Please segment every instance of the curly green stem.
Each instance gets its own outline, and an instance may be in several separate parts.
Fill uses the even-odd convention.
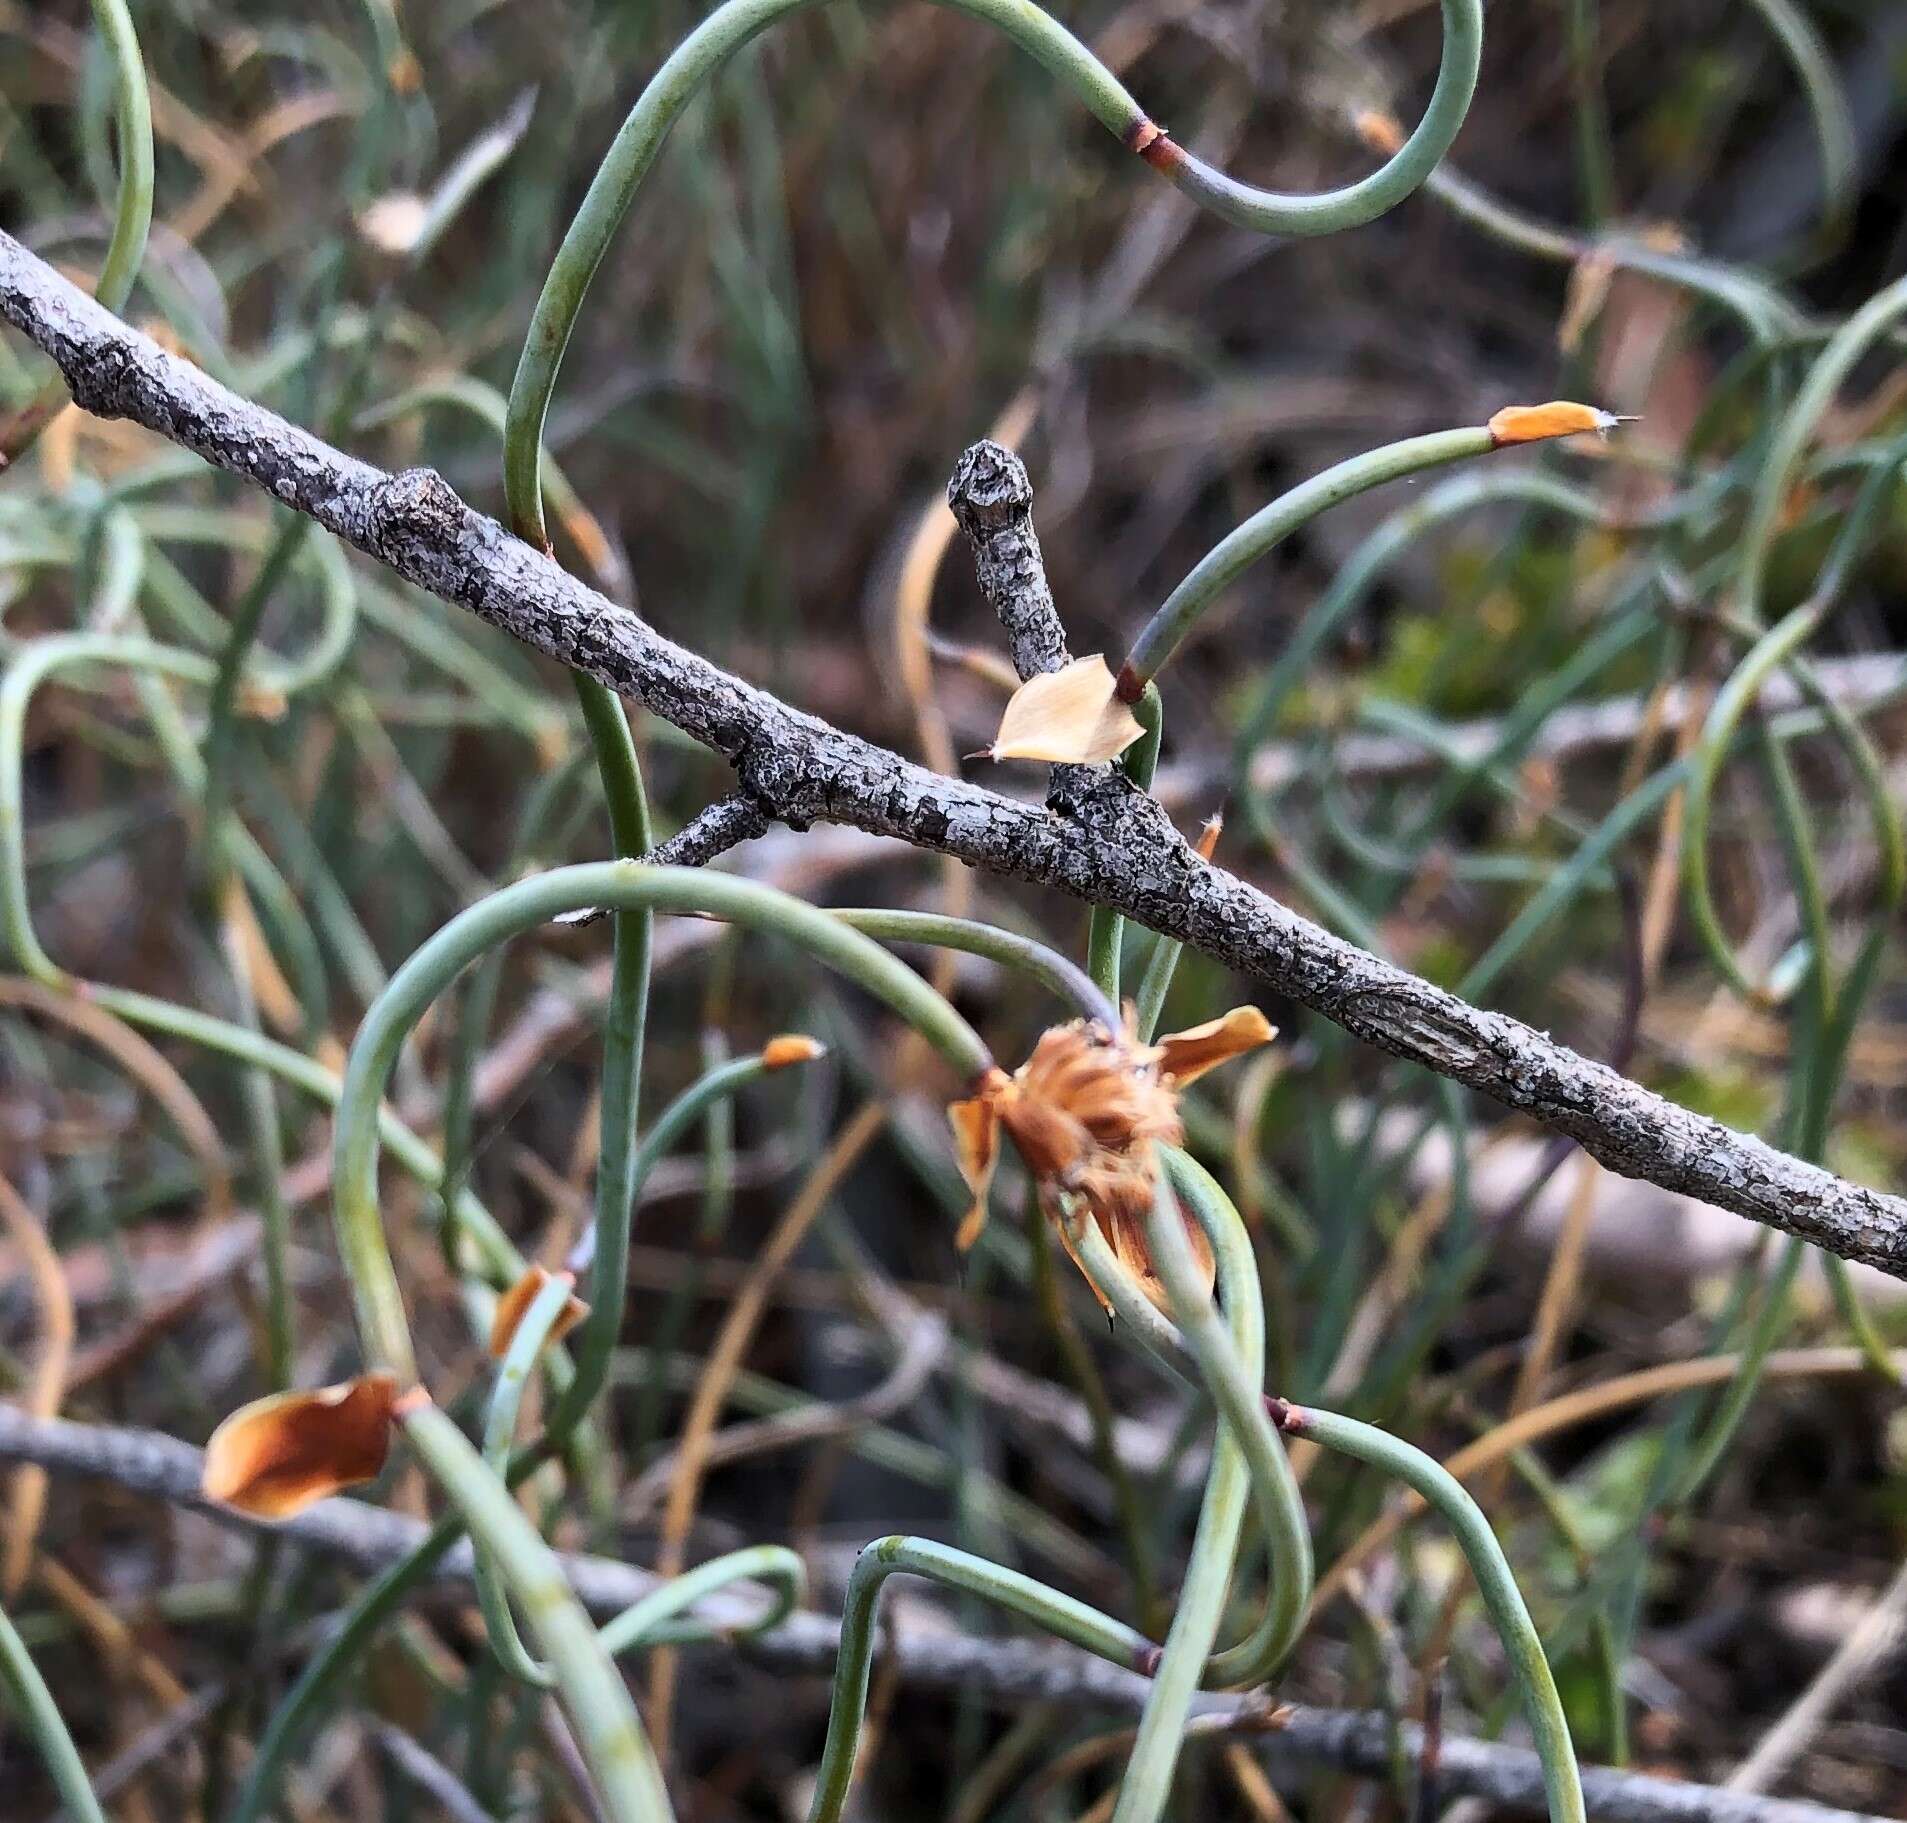
[[[1140,1632],[1038,1581],[955,1548],[924,1539],[897,1535],[872,1541],[858,1555],[846,1596],[827,1735],[807,1823],[839,1823],[855,1769],[875,1641],[880,1594],[890,1575],[918,1575],[1005,1608],[1053,1635],[1113,1662],[1131,1667],[1151,1654],[1151,1644]]]
[[[953,1008],[901,962],[827,913],[766,887],[731,876],[622,860],[569,866],[507,886],[452,919],[406,961],[365,1016],[348,1063],[335,1137],[334,1216],[370,1365],[392,1369],[406,1384],[416,1377],[409,1328],[377,1205],[378,1105],[401,1043],[416,1021],[461,970],[493,946],[562,913],[589,907],[706,914],[789,939],[887,1002],[942,1054],[966,1081],[978,1077],[993,1062],[984,1044]],[[598,1268],[605,1250],[599,1236]]]
[[[605,1649],[614,1657],[627,1650],[662,1645],[692,1644],[719,1638],[732,1640],[772,1631],[798,1607],[806,1591],[806,1568],[798,1554],[785,1546],[761,1545],[741,1548],[709,1560],[665,1582],[603,1625],[600,1636]],[[720,1627],[682,1615],[699,1601],[739,1581],[765,1582],[773,1589],[773,1599],[759,1614],[743,1624]]]
[[[605,1016],[594,1234],[596,1246],[590,1293],[591,1313],[577,1344],[577,1375],[551,1421],[558,1431],[574,1423],[602,1391],[624,1311],[632,1204],[632,1182],[651,968],[653,918],[646,906],[620,910],[615,918],[611,984]],[[640,766],[622,702],[605,685],[577,670],[570,677],[593,747],[611,819],[614,853],[624,859],[644,856],[651,847],[650,819]],[[517,410],[515,392],[505,413],[503,463],[511,530],[543,552],[552,550],[544,515],[541,464],[545,393],[535,412]],[[534,365],[540,334],[566,344],[587,281],[558,289],[548,321],[542,311],[567,254],[567,242],[548,278],[518,367],[518,383]]]
[[[1796,471],[1815,428],[1847,376],[1863,354],[1907,312],[1907,277],[1899,278],[1872,297],[1830,337],[1815,360],[1768,450],[1741,542],[1742,555],[1736,590],[1738,610],[1751,621],[1759,621],[1768,554],[1781,521]]]
[[[1723,929],[1713,895],[1708,866],[1708,825],[1715,783],[1736,730],[1767,678],[1815,632],[1822,616],[1817,603],[1799,606],[1760,638],[1736,668],[1712,704],[1691,764],[1682,852],[1683,883],[1692,920],[1715,965],[1738,994],[1754,999],[1761,992],[1749,979]],[[1825,957],[1815,958],[1816,967],[1826,966]]]
[[[475,1542],[492,1557],[547,1655],[583,1757],[612,1823],[658,1823],[673,1816],[660,1769],[622,1677],[568,1582],[554,1554],[512,1498],[504,1480],[492,1471],[454,1423],[434,1406],[422,1402],[405,1411],[401,1422],[412,1446],[461,1511]]]
[[[611,981],[605,1010],[599,1107],[599,1145],[588,1317],[576,1341],[576,1374],[551,1417],[550,1430],[564,1436],[587,1412],[607,1382],[611,1354],[621,1332],[627,1289],[628,1258],[633,1209],[636,1136],[651,971],[653,916],[646,908],[619,911],[614,918]],[[622,703],[598,681],[573,672],[572,679],[589,733],[610,814],[614,850],[623,860],[645,856],[651,845],[650,817],[638,759]]]
[[[1034,939],[981,922],[938,913],[880,908],[852,908],[832,911],[833,916],[869,936],[891,942],[911,942],[980,956],[1027,975],[1087,1018],[1103,1023],[1109,1030],[1117,1029],[1118,1015],[1113,1002],[1090,977],[1067,958]]]
[[[943,0],[944,4],[997,27],[1068,87],[1095,117],[1195,201],[1229,221],[1266,233],[1317,236],[1374,220],[1419,187],[1442,159],[1463,122],[1476,86],[1482,34],[1481,0],[1442,0],[1443,50],[1433,95],[1417,128],[1379,170],[1350,185],[1319,195],[1284,195],[1243,185],[1187,153],[1157,127],[1109,70],[1066,28],[1029,0]],[[601,163],[544,282],[512,388],[507,459],[512,503],[539,503],[538,452],[545,415],[566,346],[587,287],[637,189],[677,120],[715,71],[754,36],[819,0],[730,0],[680,43],[642,92]]]
[[[1133,643],[1118,677],[1121,699],[1134,703],[1168,662],[1221,592],[1296,530],[1332,506],[1391,480],[1492,451],[1498,445],[1488,427],[1467,427],[1412,437],[1352,456],[1292,488],[1245,521],[1203,557],[1154,614]]]
[[[1185,1339],[1171,1319],[1155,1307],[1114,1251],[1090,1210],[1078,1201],[1062,1213],[1070,1246],[1093,1287],[1102,1295],[1117,1323],[1124,1324],[1126,1335],[1144,1349],[1162,1369],[1191,1388],[1197,1384]]]
[[[572,1282],[567,1274],[552,1275],[525,1309],[497,1371],[485,1421],[482,1445],[482,1460],[500,1480],[507,1476],[524,1389],[553,1328],[572,1298]],[[517,1629],[498,1560],[479,1542],[474,1554],[474,1579],[489,1645],[506,1673],[538,1689],[551,1689],[557,1681],[552,1668],[530,1656]]]
[[[1256,1259],[1245,1225],[1228,1196],[1205,1169],[1182,1150],[1164,1152],[1165,1178],[1147,1221],[1147,1240],[1182,1330],[1223,1417],[1248,1458],[1257,1513],[1269,1557],[1270,1585],[1264,1614],[1250,1637],[1211,1662],[1206,1683],[1222,1686],[1254,1685],[1267,1680],[1287,1657],[1301,1629],[1310,1600],[1313,1570],[1311,1541],[1300,1490],[1263,1402],[1262,1362],[1255,1382],[1244,1353],[1204,1289],[1176,1202],[1182,1200],[1210,1241],[1227,1312],[1235,1300],[1263,1306]]]
[[[1165,1811],[1193,1697],[1202,1682],[1260,1682],[1285,1658],[1302,1624],[1310,1596],[1311,1552],[1301,1499],[1283,1450],[1263,1412],[1264,1315],[1254,1256],[1242,1225],[1217,1186],[1182,1154],[1170,1152],[1146,1221],[1147,1244],[1206,1385],[1222,1415],[1190,1558],[1113,1814],[1115,1823],[1152,1823]],[[1270,1556],[1271,1586],[1264,1615],[1248,1639],[1229,1651],[1210,1656],[1231,1582],[1247,1490],[1253,1493]],[[1211,1238],[1225,1316],[1221,1323],[1193,1257],[1179,1203],[1181,1190],[1193,1199],[1194,1214]]]
[[[1273,1399],[1269,1409],[1285,1434],[1307,1437],[1332,1450],[1389,1473],[1413,1489],[1443,1516],[1468,1562],[1502,1644],[1532,1732],[1543,1773],[1551,1823],[1584,1823],[1585,1811],[1578,1770],[1567,1721],[1543,1646],[1500,1544],[1486,1517],[1463,1486],[1429,1455],[1378,1427],[1344,1416]]]

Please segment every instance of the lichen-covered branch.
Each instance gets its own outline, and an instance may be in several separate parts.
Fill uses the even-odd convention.
[[[1195,856],[1159,805],[1112,771],[1093,775],[1056,811],[935,773],[795,709],[668,640],[463,503],[433,470],[386,474],[243,399],[123,324],[10,237],[0,234],[0,313],[57,362],[77,402],[101,416],[130,418],[267,490],[398,574],[636,701],[725,757],[758,811],[798,828],[826,820],[901,839],[992,872],[1055,887],[1181,940],[1324,1015],[1363,1040],[1482,1092],[1569,1135],[1609,1169],[1691,1195],[1907,1278],[1907,1201],[1853,1184],[1670,1102],[1512,1018],[1474,1006],[1329,934],[1259,890]]]

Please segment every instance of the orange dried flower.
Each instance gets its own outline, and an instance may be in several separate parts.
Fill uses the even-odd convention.
[[[398,1405],[396,1376],[376,1371],[331,1387],[271,1395],[240,1408],[219,1425],[208,1442],[201,1473],[201,1488],[205,1496],[269,1521],[286,1518],[345,1487],[374,1478],[385,1463]]]
[[[963,1251],[976,1240],[986,1220],[986,1200],[998,1153],[998,1132],[1004,1128],[1033,1178],[1041,1201],[1074,1261],[1072,1204],[1081,1204],[1156,1305],[1165,1306],[1165,1292],[1153,1269],[1144,1229],[1157,1181],[1156,1144],[1178,1144],[1184,1138],[1177,1105],[1177,1089],[1220,1062],[1269,1041],[1274,1031],[1258,1008],[1240,1007],[1216,1020],[1143,1046],[1128,1028],[1115,1034],[1098,1022],[1078,1021],[1046,1030],[1016,1074],[992,1070],[973,1096],[948,1108],[961,1168],[975,1199],[956,1239]],[[1191,1235],[1209,1277],[1211,1261],[1201,1231]]]
[[[532,1263],[497,1302],[488,1345],[491,1356],[499,1360],[507,1353],[516,1332],[534,1300],[551,1281],[553,1275],[542,1265]],[[545,1344],[560,1341],[588,1316],[589,1305],[572,1295],[552,1325]],[[559,1276],[573,1286],[575,1275],[566,1271]]]

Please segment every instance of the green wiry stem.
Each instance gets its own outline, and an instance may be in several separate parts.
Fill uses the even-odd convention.
[[[1234,1205],[1210,1174],[1187,1154],[1174,1148],[1164,1153],[1166,1177],[1147,1223],[1148,1242],[1184,1334],[1224,1419],[1246,1454],[1269,1562],[1270,1583],[1264,1615],[1250,1636],[1209,1665],[1206,1682],[1222,1686],[1258,1684],[1273,1674],[1294,1646],[1310,1602],[1313,1566],[1310,1535],[1300,1492],[1285,1451],[1264,1409],[1262,1371],[1254,1378],[1244,1354],[1204,1291],[1176,1204],[1182,1198],[1212,1246],[1220,1295],[1229,1313],[1234,1300],[1263,1306],[1252,1240]]]
[[[915,1574],[1006,1608],[1053,1635],[1115,1663],[1130,1666],[1149,1656],[1153,1648],[1142,1633],[1033,1579],[957,1549],[928,1540],[896,1535],[873,1541],[858,1555],[846,1596],[827,1736],[807,1823],[839,1823],[855,1767],[875,1641],[880,1591],[893,1574]]]
[[[107,1823],[83,1762],[53,1698],[5,1609],[0,1607],[0,1685],[24,1732],[32,1739],[39,1750],[68,1815],[79,1823]]]
[[[1116,1030],[1119,1018],[1112,998],[1070,960],[1033,939],[977,921],[924,911],[852,908],[831,913],[855,929],[880,940],[915,943],[977,955],[1026,974],[1075,1007],[1080,1014]]]
[[[117,313],[128,299],[144,257],[153,212],[154,156],[150,102],[139,44],[125,0],[92,0],[93,18],[112,59],[120,165],[119,184],[112,235],[95,290],[99,303]]]
[[[1159,673],[1222,591],[1287,537],[1326,509],[1383,483],[1458,460],[1487,454],[1498,445],[1486,426],[1448,430],[1410,438],[1350,457],[1291,489],[1244,522],[1202,558],[1153,615],[1134,642],[1119,675],[1121,697],[1136,703],[1142,691]]]
[[[1091,1212],[1079,1203],[1065,1213],[1070,1244],[1088,1278],[1110,1307],[1116,1322],[1124,1325],[1124,1333],[1146,1351],[1160,1367],[1190,1387],[1196,1383],[1184,1338],[1172,1320],[1154,1306],[1117,1256]]]
[[[1683,880],[1691,917],[1715,965],[1738,993],[1751,997],[1757,992],[1727,939],[1713,897],[1707,858],[1707,832],[1714,787],[1734,734],[1768,676],[1799,649],[1818,627],[1821,615],[1817,604],[1806,602],[1765,633],[1737,667],[1712,704],[1691,766],[1682,854]],[[1826,957],[1817,955],[1813,965],[1825,969]]]
[[[611,1354],[620,1333],[625,1300],[632,1205],[634,1160],[651,970],[653,917],[645,907],[616,913],[611,980],[605,1016],[590,1316],[577,1343],[577,1376],[552,1417],[552,1427],[561,1433],[587,1411],[606,1383]],[[638,757],[622,703],[603,683],[576,670],[570,677],[589,734],[610,815],[614,852],[623,859],[644,856],[651,847],[650,817]],[[504,423],[504,475],[512,530],[542,551],[551,549],[544,514],[541,470],[543,410],[527,413],[514,409],[514,397]],[[582,294],[578,285],[545,330],[566,343]],[[517,373],[531,369],[539,332],[534,324]]]
[[[1751,621],[1759,620],[1768,557],[1808,441],[1847,376],[1867,349],[1907,313],[1907,277],[1899,278],[1870,299],[1835,332],[1823,347],[1776,432],[1761,469],[1748,522],[1741,540],[1741,565],[1737,582],[1737,608]]]
[[[407,1384],[417,1378],[408,1324],[377,1207],[378,1105],[399,1049],[415,1022],[459,972],[495,945],[564,912],[591,907],[705,914],[787,938],[883,999],[920,1032],[967,1081],[977,1077],[993,1062],[987,1048],[955,1010],[905,965],[827,913],[756,883],[725,875],[616,861],[569,866],[507,886],[452,919],[406,961],[365,1016],[347,1066],[335,1139],[334,1216],[370,1365],[392,1369]]]
[[[786,1546],[758,1545],[723,1554],[670,1579],[605,1624],[600,1635],[605,1649],[613,1656],[634,1648],[697,1643],[715,1638],[735,1639],[772,1631],[800,1604],[806,1589],[806,1569],[800,1557]],[[685,1615],[696,1603],[738,1581],[763,1582],[772,1588],[775,1598],[744,1626],[719,1628]]]
[[[455,1424],[435,1407],[423,1402],[404,1413],[403,1427],[411,1445],[457,1505],[477,1544],[490,1554],[548,1658],[583,1757],[612,1823],[658,1823],[673,1816],[660,1769],[622,1677],[562,1572],[559,1561],[512,1498],[504,1480],[492,1472]]]
[[[704,1073],[668,1103],[643,1139],[636,1154],[632,1178],[632,1204],[655,1167],[715,1103],[732,1096],[770,1071],[770,1067],[759,1054],[726,1062]],[[571,1256],[571,1265],[579,1269],[593,1257],[596,1245],[593,1230],[580,1239]]]
[[[1229,1427],[1220,1428],[1175,1613],[1155,1673],[1113,1813],[1113,1823],[1152,1823],[1164,1814],[1192,1703],[1214,1643],[1228,1595],[1249,1488],[1249,1476],[1243,1453]],[[1258,1348],[1262,1350],[1262,1307],[1246,1319],[1256,1327]]]
[[[614,918],[611,981],[605,1013],[599,1109],[600,1134],[588,1317],[576,1341],[576,1375],[551,1417],[551,1431],[564,1436],[587,1412],[607,1382],[611,1354],[621,1333],[633,1209],[636,1138],[651,970],[653,915],[645,908],[619,911]],[[615,852],[625,860],[647,854],[651,844],[650,818],[641,772],[621,701],[597,681],[572,672],[609,808]]]
[[[1273,1585],[1260,1621],[1246,1640],[1207,1661],[1202,1682],[1212,1686],[1261,1681],[1286,1653],[1309,1596],[1311,1552],[1301,1504],[1281,1447],[1266,1427],[1252,1420],[1234,1423],[1232,1397],[1214,1450],[1215,1468],[1220,1455],[1241,1450],[1260,1527],[1273,1553]],[[1168,1153],[1168,1166],[1194,1214],[1213,1239],[1218,1294],[1229,1319],[1237,1312],[1258,1312],[1256,1353],[1242,1344],[1243,1327],[1220,1326],[1215,1332],[1237,1370],[1235,1385],[1249,1389],[1263,1372],[1262,1300],[1255,1260],[1237,1213],[1206,1173],[1192,1161]],[[1089,1215],[1083,1215],[1068,1238],[1093,1284],[1110,1305],[1126,1336],[1144,1348],[1160,1367],[1189,1386],[1212,1385],[1187,1336],[1151,1303]]]
[[[1845,229],[1854,199],[1854,185],[1859,174],[1856,131],[1832,56],[1810,16],[1791,0],[1750,0],[1788,59],[1803,90],[1813,125],[1821,165],[1823,238],[1832,239]]]
[[[524,1311],[498,1369],[485,1421],[482,1449],[483,1462],[501,1480],[507,1475],[524,1388],[555,1324],[573,1296],[568,1274],[552,1275]],[[529,1655],[517,1630],[499,1564],[490,1551],[479,1543],[474,1556],[474,1581],[490,1647],[505,1671],[535,1688],[548,1689],[556,1682],[552,1669]]]
[[[25,863],[23,747],[27,711],[38,688],[57,672],[100,665],[131,669],[144,685],[159,675],[197,684],[211,684],[217,667],[204,656],[132,635],[105,633],[50,634],[27,642],[10,655],[0,683],[0,937],[21,970],[46,986],[64,989],[72,979],[46,952],[33,929]],[[205,768],[163,692],[154,692],[148,701],[162,745],[181,788],[195,796],[204,790]],[[240,871],[268,905],[272,898],[289,901],[289,893],[266,855],[241,827],[233,826],[233,853]]]
[[[1500,1637],[1531,1728],[1542,1767],[1551,1823],[1583,1823],[1585,1812],[1578,1770],[1568,1725],[1544,1649],[1493,1529],[1467,1490],[1430,1456],[1380,1428],[1344,1416],[1272,1399],[1269,1408],[1279,1428],[1392,1474],[1422,1496],[1448,1523],[1475,1576],[1486,1607]]]
[[[1099,989],[1116,1005],[1121,998],[1124,919],[1118,912],[1096,905],[1089,916],[1088,972]],[[1144,733],[1121,757],[1120,764],[1138,790],[1149,792],[1155,775],[1162,737],[1162,703],[1155,685],[1148,683],[1131,708]]]
[[[51,635],[34,641],[9,659],[0,687],[0,847],[5,853],[4,873],[0,875],[0,931],[19,969],[43,985],[64,991],[72,979],[42,948],[32,925],[24,853],[24,781],[21,761],[26,713],[34,692],[49,675],[65,667],[96,663],[126,665],[209,685],[216,669],[209,659],[132,636],[81,633]]]
[[[1309,1534],[1295,1478],[1263,1409],[1264,1315],[1254,1256],[1242,1223],[1214,1182],[1182,1153],[1169,1152],[1146,1225],[1148,1247],[1205,1384],[1218,1404],[1222,1419],[1192,1552],[1114,1812],[1115,1823],[1152,1823],[1164,1813],[1192,1702],[1201,1681],[1254,1684],[1269,1676],[1294,1644],[1309,1603],[1312,1567]],[[1246,1489],[1252,1491],[1270,1558],[1271,1584],[1264,1615],[1249,1637],[1230,1651],[1210,1656],[1230,1586]],[[1195,1263],[1180,1207],[1184,1193],[1212,1242],[1223,1321]]]
[[[1065,1302],[1055,1262],[1056,1245],[1049,1225],[1037,1208],[1037,1198],[1027,1198],[1032,1284],[1048,1331],[1089,1414],[1094,1463],[1110,1488],[1132,1586],[1133,1608],[1143,1625],[1152,1631],[1163,1628],[1152,1531],[1133,1473],[1117,1447],[1115,1412],[1104,1379]]]

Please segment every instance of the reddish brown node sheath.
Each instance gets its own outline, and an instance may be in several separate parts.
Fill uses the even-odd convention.
[[[1127,149],[1141,157],[1156,169],[1168,172],[1174,169],[1182,162],[1184,154],[1166,130],[1148,118],[1140,117],[1122,136]]]
[[[980,1097],[997,1090],[1009,1080],[1006,1072],[996,1063],[991,1062],[977,1073],[967,1085],[966,1092],[969,1097]]]
[[[1305,1428],[1305,1415],[1302,1409],[1277,1395],[1267,1394],[1264,1401],[1267,1413],[1276,1429],[1287,1436],[1301,1434]]]
[[[1158,1667],[1163,1657],[1163,1647],[1153,1643],[1147,1643],[1135,1650],[1133,1657],[1133,1668],[1139,1675],[1150,1678],[1156,1675]]]
[[[1139,676],[1129,660],[1123,663],[1115,680],[1114,693],[1116,700],[1129,706],[1139,700],[1144,694],[1147,680]]]

